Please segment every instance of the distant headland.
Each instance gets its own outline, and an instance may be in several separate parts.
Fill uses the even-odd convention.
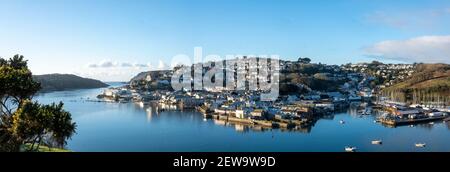
[[[60,91],[68,90],[81,89],[100,88],[109,86],[109,85],[98,80],[80,77],[72,74],[47,74],[43,75],[33,75],[33,79],[41,84],[42,89],[40,90],[41,92]]]

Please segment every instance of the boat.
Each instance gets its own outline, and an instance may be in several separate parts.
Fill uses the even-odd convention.
[[[117,102],[121,103],[129,103],[129,101],[124,99],[122,99]]]
[[[343,120],[338,121],[342,124],[344,124],[346,122]]]
[[[426,144],[424,143],[415,143],[415,146],[421,148],[426,147]]]
[[[346,146],[345,149],[346,152],[355,152],[356,151],[356,147],[350,147]]]
[[[145,105],[146,104],[142,101],[139,101],[138,103],[141,108],[143,108]]]
[[[348,100],[351,101],[361,101],[361,96],[352,95],[348,97]]]
[[[359,114],[362,115],[371,115],[372,113],[372,108],[368,107],[364,109],[359,111]]]
[[[365,111],[366,110],[359,110],[358,113],[360,115],[364,115]]]
[[[372,108],[370,107],[368,108],[366,108],[365,113],[365,115],[371,115],[372,113]]]
[[[381,145],[382,144],[382,140],[372,140],[371,143],[375,145]]]
[[[446,122],[450,121],[450,117],[448,117],[443,120]]]

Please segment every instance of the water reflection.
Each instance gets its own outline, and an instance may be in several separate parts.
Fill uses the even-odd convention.
[[[147,122],[151,122],[152,117],[153,113],[153,111],[152,107],[148,107],[146,110],[147,116]]]
[[[173,106],[141,105],[133,103],[117,103],[97,102],[93,101],[95,97],[102,90],[95,89],[78,91],[49,93],[36,97],[39,101],[46,104],[57,101],[64,101],[66,109],[72,113],[74,119],[78,126],[77,133],[68,143],[68,148],[77,151],[258,151],[343,151],[344,147],[349,145],[357,146],[359,151],[450,151],[450,123],[436,122],[410,126],[402,126],[395,128],[389,128],[373,122],[380,113],[374,110],[372,115],[358,115],[358,108],[370,106],[359,103],[352,104],[348,110],[323,116],[314,121],[310,126],[291,129],[275,129],[254,125],[248,125],[221,120],[205,119],[202,114]],[[427,142],[427,147],[419,150],[412,145],[417,142]],[[371,145],[370,140],[379,139],[383,140],[383,145]],[[342,119],[346,124],[339,124]]]

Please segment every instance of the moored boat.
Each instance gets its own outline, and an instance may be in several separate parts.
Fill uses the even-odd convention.
[[[372,140],[371,143],[375,145],[381,145],[382,144],[382,140]]]
[[[426,144],[424,143],[415,143],[415,146],[421,148],[426,147]]]
[[[346,152],[355,152],[357,148],[356,147],[352,147],[346,146],[345,149]]]

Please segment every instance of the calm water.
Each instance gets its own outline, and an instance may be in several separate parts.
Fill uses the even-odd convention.
[[[236,125],[222,125],[212,120],[204,120],[201,114],[194,112],[165,112],[157,113],[154,109],[149,111],[133,103],[121,104],[116,103],[90,102],[104,89],[89,89],[85,90],[65,91],[48,93],[37,95],[36,99],[42,103],[48,103],[61,101],[65,102],[65,109],[71,112],[74,119],[78,126],[77,132],[68,143],[68,148],[74,151],[202,151],[255,151],[259,152],[284,151],[331,151],[342,152],[345,146],[356,146],[359,151],[450,151],[450,123],[437,122],[433,125],[429,124],[391,128],[372,122],[376,118],[372,116],[360,117],[346,113],[337,114],[326,119],[321,119],[309,130],[301,131],[282,131],[277,129],[261,131],[250,129],[242,130],[242,126]],[[424,142],[428,145],[424,148],[416,148],[413,144],[418,142]],[[372,145],[370,140],[383,139],[383,145]],[[339,124],[340,120],[346,121],[345,125]]]

